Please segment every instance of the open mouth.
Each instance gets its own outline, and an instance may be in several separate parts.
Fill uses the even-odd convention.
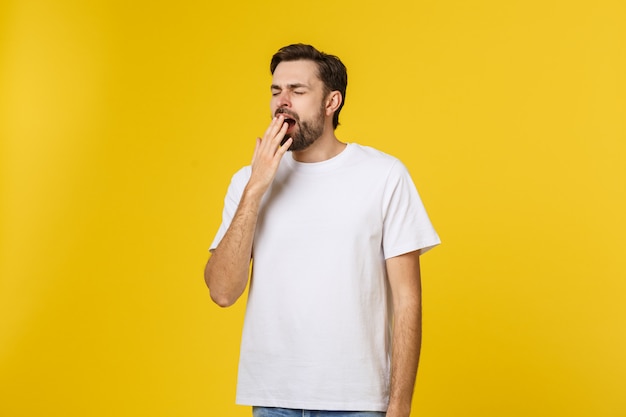
[[[288,131],[294,128],[297,123],[297,116],[291,116],[286,109],[280,109],[276,110],[276,114],[277,116],[281,114],[282,114],[284,118],[284,122],[288,124]]]
[[[288,125],[288,130],[292,129],[295,126],[296,122],[297,121],[289,117],[285,117],[284,122],[286,122]]]

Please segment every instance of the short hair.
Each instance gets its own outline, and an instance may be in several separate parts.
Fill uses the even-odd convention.
[[[345,102],[347,83],[347,70],[345,66],[338,57],[320,51],[310,45],[299,43],[286,46],[281,48],[273,55],[270,65],[270,70],[272,75],[280,62],[286,61],[309,60],[317,64],[319,78],[323,82],[324,86],[325,94],[335,91],[339,91],[342,96],[342,102],[336,111],[333,116],[333,127],[336,128],[339,124],[339,114]]]

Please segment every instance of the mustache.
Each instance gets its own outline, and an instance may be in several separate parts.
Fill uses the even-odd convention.
[[[299,122],[299,117],[296,113],[289,110],[285,108],[278,108],[275,113],[275,117],[276,116],[280,114],[284,114],[295,120],[297,122]]]

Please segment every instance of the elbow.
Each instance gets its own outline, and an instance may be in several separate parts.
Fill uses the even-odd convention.
[[[210,296],[212,301],[219,306],[224,308],[233,305],[236,301],[238,297],[231,296],[228,292],[223,289],[220,290],[220,287],[214,282],[212,286],[212,280],[210,279],[210,275],[205,272],[205,282],[209,291]]]
[[[215,291],[212,291],[209,289],[210,294],[212,301],[220,307],[224,308],[232,306],[235,302],[236,298],[229,297],[223,294],[220,294]]]
[[[219,306],[224,308],[232,305],[236,302],[243,292],[243,288],[239,288],[238,286],[232,284],[233,278],[220,273],[213,268],[209,259],[205,268],[204,275],[205,282],[209,290],[210,296],[212,301]]]

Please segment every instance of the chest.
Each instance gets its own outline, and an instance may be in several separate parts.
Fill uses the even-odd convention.
[[[257,233],[265,236],[269,236],[284,243],[313,239],[327,239],[344,240],[348,243],[357,240],[365,240],[378,239],[382,235],[384,190],[381,181],[366,178],[358,172],[343,172],[333,175],[321,175],[317,176],[297,175],[277,177],[262,204],[257,225]]]

